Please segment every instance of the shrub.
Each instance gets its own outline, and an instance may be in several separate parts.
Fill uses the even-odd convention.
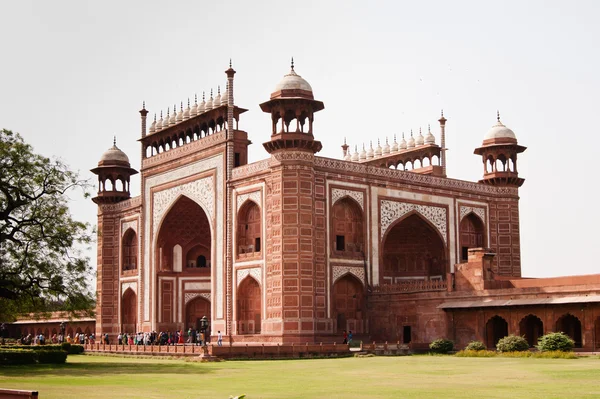
[[[480,350],[464,350],[456,353],[455,356],[460,357],[495,357],[499,355],[496,351]]]
[[[60,348],[68,353],[70,353],[71,349],[71,343],[65,342],[63,342],[60,346],[62,347]]]
[[[527,341],[522,336],[509,335],[499,340],[496,347],[499,352],[517,352],[526,351],[529,349],[529,345]]]
[[[65,363],[67,358],[67,352],[60,350],[48,350],[50,351],[42,350],[37,351],[38,362],[41,364],[58,364]]]
[[[445,354],[453,350],[454,349],[454,345],[453,341],[447,339],[441,338],[434,341],[429,345],[430,349],[433,353]]]
[[[480,341],[471,341],[465,348],[466,351],[484,351],[488,348]]]
[[[0,346],[0,349],[23,349],[36,351],[43,350],[50,350],[59,351],[63,350],[62,346],[57,344],[50,344],[48,345],[16,345],[4,346]]]
[[[71,345],[70,349],[67,351],[69,355],[70,354],[80,354],[84,352],[84,348],[83,345]]]
[[[0,349],[0,365],[16,365],[35,364],[37,359],[37,353],[32,350],[18,350]]]
[[[553,333],[549,333],[539,338],[538,342],[537,349],[543,352],[552,351],[557,351],[568,352],[573,350],[574,344],[574,340],[567,335],[562,332],[557,332]]]

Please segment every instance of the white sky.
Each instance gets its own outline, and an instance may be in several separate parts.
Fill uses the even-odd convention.
[[[522,267],[524,277],[599,273],[597,256],[593,250],[598,240],[599,213],[593,210],[598,202],[593,151],[600,143],[596,122],[600,87],[600,54],[598,50],[600,2],[588,1],[300,1],[296,2],[276,1],[18,1],[0,0],[0,127],[19,132],[42,154],[58,156],[95,183],[91,171],[102,153],[112,145],[113,134],[138,171],[140,164],[140,108],[144,99],[151,115],[225,83],[225,70],[231,57],[236,71],[235,104],[251,110],[242,116],[240,127],[250,134],[250,162],[268,157],[261,144],[270,138],[270,118],[258,108],[289,68],[289,58],[294,55],[297,72],[309,81],[318,100],[325,102],[325,110],[316,114],[314,133],[324,146],[319,156],[340,158],[344,135],[352,146],[365,140],[388,137],[432,124],[433,133],[439,141],[438,114],[443,107],[447,122],[448,176],[473,181],[482,176],[482,161],[473,152],[495,120],[496,109],[527,151],[519,156],[519,174],[527,180],[520,191]],[[89,200],[76,200],[72,207],[75,218],[96,224],[96,206]],[[139,174],[132,184],[132,195],[139,195]],[[89,256],[96,262],[94,249]]]

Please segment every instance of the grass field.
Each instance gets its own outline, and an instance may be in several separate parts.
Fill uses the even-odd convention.
[[[124,358],[79,355],[69,356],[67,364],[58,366],[34,366],[0,367],[0,388],[39,390],[40,399],[153,398],[173,398],[188,399],[203,398],[218,399],[245,393],[247,399],[272,398],[460,398],[600,398],[600,358],[561,359],[499,358],[460,358],[448,356],[419,356],[267,361],[231,361],[216,363],[191,363],[180,360]]]

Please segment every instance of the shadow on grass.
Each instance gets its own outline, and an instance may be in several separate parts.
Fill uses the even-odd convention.
[[[188,375],[210,374],[213,370],[194,363],[174,362],[164,362],[146,363],[136,362],[134,358],[130,361],[120,362],[98,362],[68,363],[57,365],[50,365],[44,364],[21,366],[0,366],[0,375],[10,377],[19,377],[35,375],[70,376],[84,377],[109,375],[113,376],[120,375],[130,375],[159,374],[165,376],[171,374]]]

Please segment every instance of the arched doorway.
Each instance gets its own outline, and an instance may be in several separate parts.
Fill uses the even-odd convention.
[[[508,336],[508,324],[506,320],[499,316],[493,316],[486,324],[486,344],[488,348],[495,348],[499,340],[504,337]]]
[[[461,261],[466,262],[468,259],[468,249],[472,248],[485,247],[484,236],[485,238],[483,221],[471,212],[462,219],[460,226],[460,237]]]
[[[262,245],[261,240],[262,231],[261,214],[259,206],[252,201],[247,201],[241,208],[238,214],[237,221],[237,253],[238,257],[251,257],[260,254]]]
[[[209,221],[204,211],[197,203],[185,196],[181,196],[173,205],[163,220],[157,239],[155,252],[157,268],[161,272],[179,272],[184,271],[197,272],[206,271],[205,267],[211,267],[211,233]],[[204,256],[206,261],[205,266],[199,269],[196,260],[200,255]],[[193,251],[195,256],[187,257],[189,251]],[[198,248],[204,248],[203,252],[198,252]]]
[[[357,202],[349,198],[343,198],[335,203],[332,210],[332,248],[334,255],[345,256],[358,256],[362,257],[364,249],[364,231],[363,212]]]
[[[187,303],[186,308],[186,322],[185,327],[186,329],[191,328],[196,330],[200,330],[200,321],[205,315],[210,323],[211,317],[211,306],[210,302],[203,297],[198,296]]]
[[[364,327],[363,322],[364,292],[363,285],[358,279],[351,275],[347,274],[336,281],[333,287],[333,317],[337,323],[337,333],[341,334],[344,330],[349,331],[353,331],[353,333],[364,333]]]
[[[130,288],[128,288],[123,295],[121,303],[121,309],[122,315],[121,322],[121,332],[130,334],[131,333],[137,333],[137,296],[135,292]]]
[[[125,233],[123,237],[122,244],[122,256],[121,260],[122,264],[122,271],[137,270],[137,264],[138,242],[136,233],[133,229],[129,228]]]
[[[520,335],[525,337],[530,347],[534,347],[537,343],[539,338],[544,334],[543,329],[543,321],[534,315],[528,315],[521,320],[519,325],[520,327]]]
[[[573,339],[575,343],[575,348],[581,348],[582,346],[581,321],[578,318],[570,314],[562,315],[557,321],[556,326],[556,331],[564,333]]]
[[[260,286],[254,278],[248,276],[239,285],[237,297],[237,312],[238,334],[259,334],[261,331],[261,291]]]
[[[393,226],[390,231],[386,234],[383,245],[383,261],[380,273],[380,283],[396,283],[408,279],[445,279],[448,268],[444,242],[436,230],[417,213],[413,213]]]

